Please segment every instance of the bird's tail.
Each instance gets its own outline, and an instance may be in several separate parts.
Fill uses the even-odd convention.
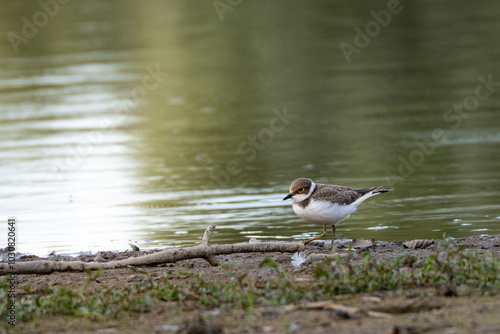
[[[392,191],[392,189],[380,189],[384,186],[379,186],[375,187],[359,189],[356,189],[354,190],[362,195],[364,195],[371,192],[372,196],[387,192]]]
[[[392,191],[394,189],[380,189],[384,186],[380,186],[372,188],[372,190],[374,194],[378,194]]]

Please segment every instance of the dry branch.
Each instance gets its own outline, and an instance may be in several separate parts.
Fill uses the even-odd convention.
[[[301,243],[285,243],[281,242],[263,243],[251,243],[228,245],[210,245],[208,244],[215,225],[210,225],[206,230],[203,236],[201,244],[193,247],[168,249],[152,254],[115,261],[105,262],[93,262],[71,261],[66,262],[45,260],[25,262],[16,262],[14,269],[10,268],[9,263],[0,263],[0,275],[13,274],[49,274],[56,271],[62,272],[67,271],[80,272],[86,270],[111,269],[122,268],[129,266],[148,266],[175,262],[188,259],[201,258],[206,260],[212,265],[218,265],[213,256],[227,254],[257,252],[289,252],[291,253],[304,250],[304,245]]]
[[[344,260],[348,259],[350,255],[348,252],[343,252],[345,253],[326,254],[318,253],[311,254],[307,257],[312,261],[318,261],[333,260],[337,260],[337,259],[340,254],[340,257]]]
[[[318,302],[311,302],[304,305],[286,305],[282,308],[286,312],[296,311],[300,309],[323,310],[328,310],[339,311],[349,315],[350,318],[359,318],[369,316],[367,317],[380,318],[390,318],[393,316],[391,314],[363,309],[358,307],[349,306],[336,303],[329,301],[322,301]]]

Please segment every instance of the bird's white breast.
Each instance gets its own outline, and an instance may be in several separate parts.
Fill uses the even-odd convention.
[[[350,216],[357,208],[359,203],[355,202],[349,205],[344,205],[327,201],[320,201],[312,199],[310,203],[303,209],[299,204],[295,203],[293,205],[293,209],[296,214],[303,219],[311,223],[319,225],[335,225],[341,222]]]

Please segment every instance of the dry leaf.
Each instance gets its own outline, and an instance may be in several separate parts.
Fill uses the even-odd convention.
[[[433,244],[434,242],[433,240],[423,239],[414,239],[416,240],[407,241],[403,243],[403,246],[406,248],[414,249],[421,248],[425,248]]]
[[[372,247],[375,245],[375,239],[365,240],[352,239],[352,248],[356,248],[365,249]]]

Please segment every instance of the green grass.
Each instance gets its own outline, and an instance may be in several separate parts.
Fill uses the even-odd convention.
[[[434,255],[424,259],[414,258],[405,252],[395,260],[379,262],[373,259],[369,253],[364,254],[362,264],[354,264],[349,260],[344,260],[339,256],[335,259],[318,264],[313,270],[314,275],[310,281],[296,282],[295,277],[269,258],[261,262],[258,268],[269,267],[275,271],[274,278],[259,283],[249,280],[246,274],[235,274],[227,268],[223,268],[231,279],[224,282],[207,280],[203,272],[194,276],[184,272],[177,273],[190,278],[185,282],[173,282],[170,272],[161,278],[142,272],[145,276],[142,282],[127,283],[123,286],[108,287],[91,293],[85,288],[99,276],[102,272],[88,272],[89,277],[86,286],[80,289],[72,289],[62,286],[52,287],[47,279],[50,287],[42,294],[33,294],[29,287],[25,288],[24,295],[18,297],[16,308],[16,321],[37,321],[47,315],[62,315],[100,320],[149,311],[167,301],[176,303],[180,307],[187,305],[205,308],[243,309],[250,318],[255,307],[276,306],[305,301],[314,301],[335,298],[339,295],[381,291],[390,291],[396,293],[411,293],[413,289],[450,284],[455,286],[468,287],[485,295],[496,295],[500,287],[500,260],[498,255],[491,254],[480,256],[475,252],[465,252],[463,248],[457,248],[451,245],[449,238],[438,243]],[[7,317],[8,276],[0,280],[0,315],[3,320]]]
[[[336,260],[329,263],[323,263],[315,268],[315,275],[318,280],[317,287],[324,294],[329,297],[340,294],[350,294],[366,292],[387,291],[396,291],[416,287],[438,286],[445,284],[451,284],[457,286],[466,286],[479,289],[481,293],[485,295],[496,294],[500,286],[500,260],[497,254],[478,256],[478,252],[464,252],[464,247],[456,248],[449,245],[451,240],[447,239],[438,244],[436,251],[433,255],[425,259],[411,257],[407,252],[402,253],[399,257],[391,261],[377,262],[372,259],[369,253],[364,254],[362,265],[353,265],[348,261],[342,261],[340,255]]]

